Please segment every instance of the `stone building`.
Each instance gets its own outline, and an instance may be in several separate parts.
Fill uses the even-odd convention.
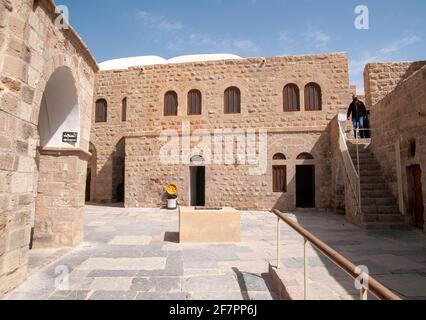
[[[84,192],[90,135],[94,80],[99,67],[83,42],[72,28],[64,24],[52,0],[0,0],[0,298],[26,278],[28,257],[31,239],[33,247],[48,246],[73,246],[82,241],[83,233]],[[62,132],[77,133],[77,141],[73,143],[62,142]]]
[[[371,102],[371,125],[373,129],[371,147],[375,157],[378,161],[385,180],[394,198],[398,200],[399,210],[410,224],[425,230],[426,185],[426,60],[417,62],[381,63],[371,63],[366,66],[364,74],[367,100]]]
[[[354,88],[349,86],[347,53],[318,55],[244,59],[226,56],[180,57],[159,64],[130,67],[126,69],[100,71],[96,77],[95,94],[96,106],[94,110],[91,143],[96,156],[91,165],[91,202],[116,202],[124,183],[125,205],[129,207],[157,207],[164,205],[164,186],[170,183],[178,185],[180,203],[188,205],[230,206],[242,209],[269,209],[275,206],[284,210],[292,210],[298,207],[327,209],[333,206],[329,123],[340,112],[346,112]],[[213,134],[217,129],[227,129],[232,132],[223,132],[223,140],[241,138],[248,144],[250,129],[256,132],[257,153],[259,153],[259,131],[265,129],[267,140],[263,172],[252,176],[249,171],[253,166],[241,160],[249,151],[238,152],[237,147],[232,158],[226,161],[224,147],[220,146],[219,157],[223,162],[206,159],[199,163],[189,161],[191,157],[212,158],[201,148],[195,148],[199,142],[185,133],[185,126],[190,128],[190,134],[204,129],[200,136]],[[164,163],[160,161],[161,149],[166,143],[160,139],[161,134],[170,129],[176,130],[178,153],[176,163]],[[182,154],[184,148],[192,150],[189,157]],[[227,111],[228,104],[238,104]]]
[[[372,140],[362,143],[362,166],[357,174],[353,145],[340,129],[337,114],[345,113],[355,87],[349,84],[347,53],[245,59],[230,55],[187,56],[167,60],[157,57],[117,60],[98,65],[83,41],[66,22],[52,0],[0,0],[0,298],[26,279],[29,250],[35,247],[75,246],[84,239],[84,200],[103,203],[124,202],[126,207],[159,207],[165,204],[164,186],[170,183],[177,184],[180,204],[269,210],[273,207],[284,210],[311,208],[346,213],[347,219],[365,228],[391,228],[409,224],[424,229],[426,190],[426,69],[425,62],[367,64],[365,71],[365,99],[371,111]],[[356,193],[356,176],[364,192]]]

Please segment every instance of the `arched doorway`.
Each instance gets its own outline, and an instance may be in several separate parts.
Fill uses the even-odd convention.
[[[205,199],[206,181],[206,170],[204,158],[200,155],[196,155],[191,158],[190,171],[189,173],[190,177],[189,181],[190,191],[190,205],[198,207],[205,206],[206,202]]]
[[[112,161],[112,187],[113,201],[119,203],[124,203],[125,193],[125,140],[123,137],[117,144],[114,151]]]
[[[298,155],[296,163],[296,208],[315,208],[316,204],[315,197],[316,199],[315,188],[316,190],[315,175],[315,170],[314,157],[309,153],[304,152]]]
[[[75,85],[75,81],[71,71],[68,67],[60,67],[52,74],[43,93],[40,107],[39,122],[38,126],[40,138],[40,147],[44,148],[48,147],[53,148],[64,148],[75,147],[79,145],[79,134],[78,134],[76,143],[66,142],[63,141],[63,132],[74,132],[79,133],[80,129],[80,119],[77,90]]]
[[[86,163],[88,154],[79,149],[80,143],[80,114],[77,90],[74,77],[70,68],[64,66],[56,69],[50,77],[45,87],[40,103],[38,130],[40,139],[36,157],[37,167],[37,192],[35,213],[33,217],[33,246],[40,247],[73,246],[81,242],[83,236],[84,196],[83,188],[86,175]]]

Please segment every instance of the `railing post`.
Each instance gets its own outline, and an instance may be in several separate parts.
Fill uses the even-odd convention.
[[[307,276],[308,270],[308,244],[309,244],[307,239],[305,237],[304,240],[304,300],[307,300],[308,294],[308,274]]]
[[[281,257],[280,246],[280,224],[281,220],[278,216],[277,221],[277,269],[280,269],[281,265],[281,260],[280,262]]]
[[[361,285],[360,294],[360,299],[363,300],[368,300],[368,291],[369,290],[365,289],[363,285]]]

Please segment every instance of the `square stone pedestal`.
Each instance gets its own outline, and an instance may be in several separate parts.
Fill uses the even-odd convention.
[[[240,242],[240,212],[232,208],[222,208],[218,210],[212,209],[205,209],[197,210],[193,207],[180,207],[180,234],[179,232],[180,243],[203,243]]]

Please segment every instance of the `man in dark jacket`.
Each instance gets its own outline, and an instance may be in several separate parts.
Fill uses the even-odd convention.
[[[367,115],[367,111],[365,106],[363,102],[359,100],[357,96],[353,94],[353,100],[349,107],[347,115],[348,120],[352,119],[353,124],[355,132],[355,138],[357,138],[357,128],[360,129],[360,137],[363,139],[366,135],[364,130],[366,126],[364,126]]]

